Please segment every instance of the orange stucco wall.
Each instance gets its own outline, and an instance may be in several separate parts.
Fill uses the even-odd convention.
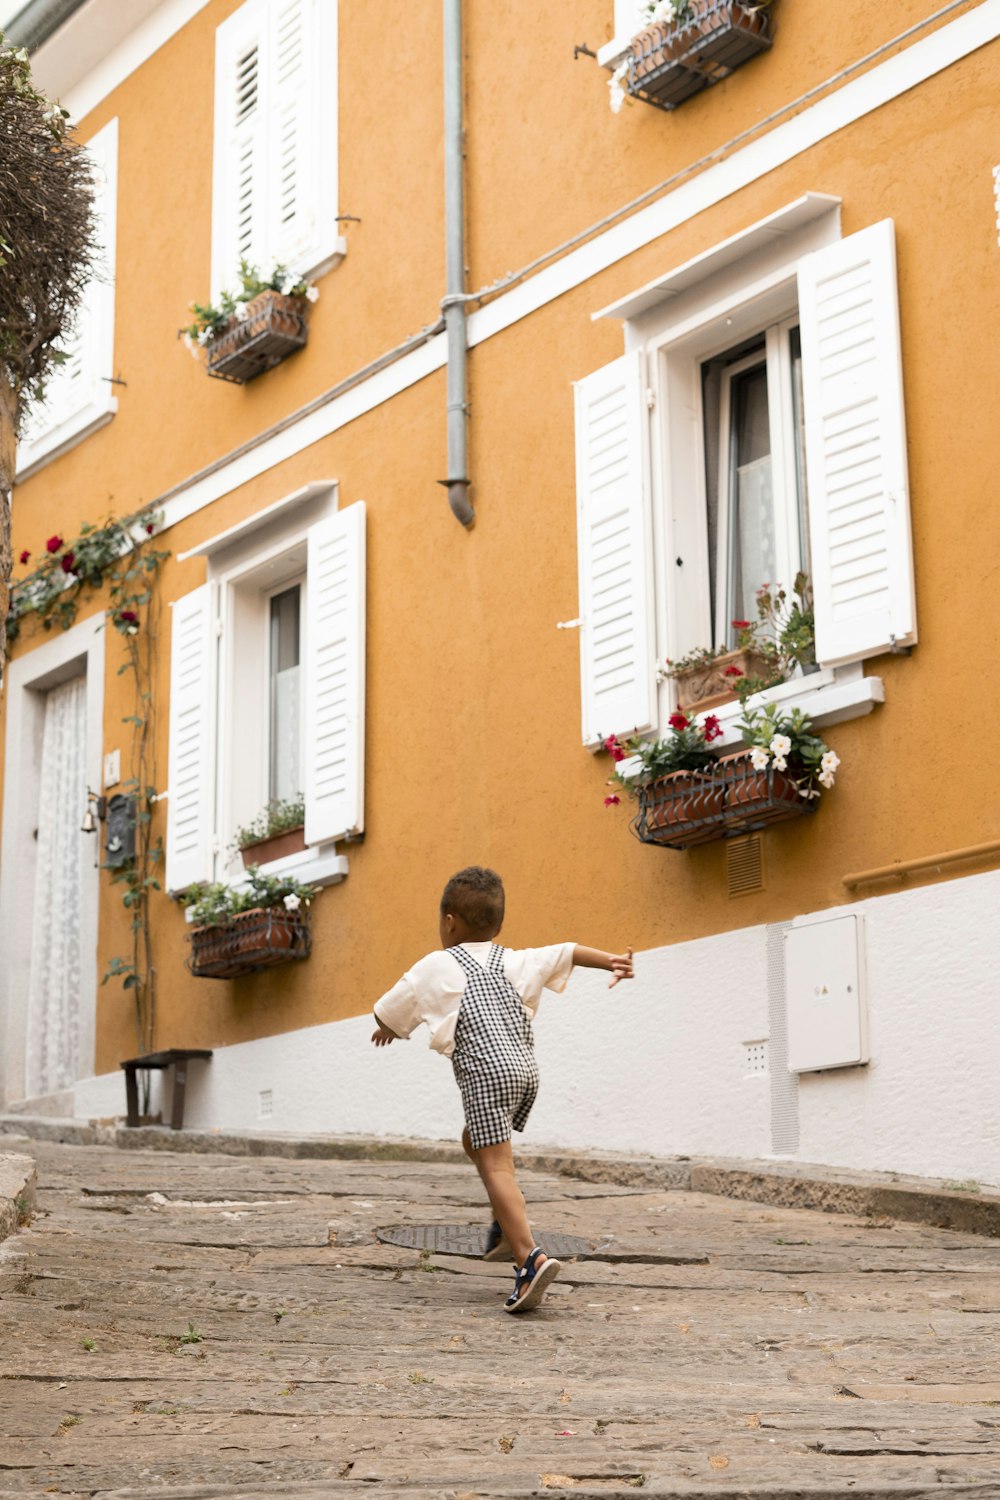
[[[165,542],[176,555],[314,478],[337,478],[341,503],[368,502],[366,840],[349,848],[350,876],[317,898],[311,961],[229,984],[192,980],[185,971],[184,916],[163,897],[156,904],[155,954],[160,986],[159,1044],[215,1045],[360,1013],[416,955],[435,944],[435,903],[446,876],[470,861],[497,866],[509,887],[506,940],[516,945],[571,937],[597,945],[651,947],[794,915],[845,900],[845,872],[969,844],[996,834],[1000,800],[989,761],[1000,732],[997,694],[984,692],[979,646],[998,632],[987,600],[996,589],[1000,515],[993,501],[998,403],[995,357],[997,246],[991,188],[999,43],[991,44],[478,346],[470,356],[475,530],[460,528],[435,482],[445,471],[444,372],[437,373],[169,530]],[[845,234],[891,215],[896,223],[920,644],[912,656],[868,663],[885,682],[886,705],[827,732],[843,763],[838,785],[816,815],[765,834],[766,889],[728,898],[722,843],[683,854],[642,847],[627,833],[625,812],[602,807],[608,760],[580,748],[578,640],[553,626],[578,612],[571,383],[622,352],[620,325],[590,322],[593,311],[809,191],[841,195]],[[360,215],[345,263],[324,279],[306,351],[244,389],[209,381],[174,338],[188,301],[209,287],[213,29],[236,5],[216,0],[83,121],[84,136],[117,115],[120,128],[116,368],[127,382],[114,422],[24,483],[14,498],[15,551],[157,496],[432,320],[444,285],[439,23],[432,7],[418,7],[380,48],[377,83],[363,8],[343,4],[340,29],[340,212]],[[613,118],[601,70],[571,49],[609,37],[611,0],[587,0],[572,11],[467,5],[469,282],[476,287],[554,245],[922,19],[924,0],[840,0],[833,8],[782,0],[775,50],[670,116],[638,104]],[[129,1003],[110,986],[100,991],[96,1072],[111,1070],[131,1046]],[[107,672],[105,748],[127,747],[121,717],[132,710],[112,650]],[[126,925],[117,888],[102,885],[100,962],[124,947]],[[159,783],[165,786],[169,641],[163,629],[157,690]],[[204,580],[203,560],[173,561],[162,572],[163,599],[174,599]]]

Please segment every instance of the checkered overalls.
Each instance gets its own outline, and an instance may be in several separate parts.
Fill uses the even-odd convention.
[[[476,1149],[510,1140],[511,1129],[523,1130],[537,1093],[539,1074],[533,1050],[531,1019],[503,969],[503,948],[493,944],[485,969],[459,945],[450,949],[466,974],[466,985],[456,1024],[453,1069],[461,1093],[471,1144]]]

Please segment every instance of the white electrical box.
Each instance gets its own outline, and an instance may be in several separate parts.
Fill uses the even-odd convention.
[[[860,1065],[868,1062],[868,1043],[865,981],[863,916],[857,914],[799,918],[785,936],[786,978],[789,1070],[795,1073]]]

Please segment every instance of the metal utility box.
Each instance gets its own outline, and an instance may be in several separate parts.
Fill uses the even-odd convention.
[[[796,1073],[860,1065],[868,1061],[868,1050],[863,917],[859,914],[798,918],[785,937],[789,1070]]]
[[[134,797],[119,794],[110,798],[107,805],[105,848],[105,863],[107,868],[120,868],[135,858],[136,829],[136,805]]]

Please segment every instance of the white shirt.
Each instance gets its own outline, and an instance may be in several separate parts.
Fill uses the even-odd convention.
[[[449,1057],[454,1049],[455,1028],[466,982],[466,976],[457,958],[447,950],[437,950],[420,959],[374,1006],[375,1016],[399,1037],[407,1039],[420,1024],[426,1023],[430,1031],[429,1047]],[[530,1016],[537,1012],[544,987],[557,993],[564,991],[572,970],[575,944],[570,942],[540,948],[503,951],[503,970]],[[492,942],[467,942],[461,945],[467,954],[485,968],[489,959]]]

